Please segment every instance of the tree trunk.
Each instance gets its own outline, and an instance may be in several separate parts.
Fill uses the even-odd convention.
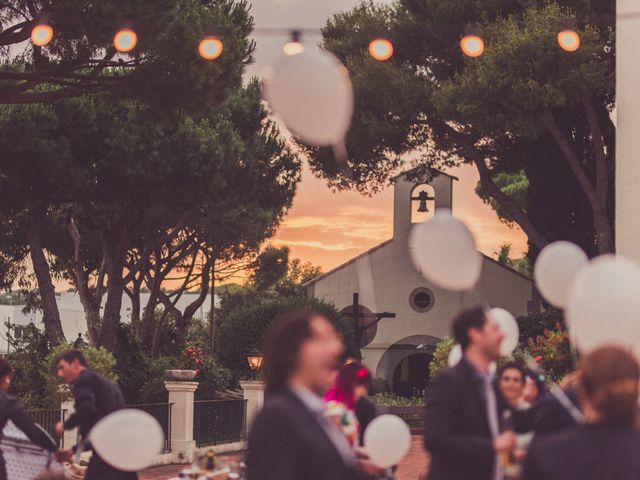
[[[114,349],[116,337],[117,329],[121,319],[122,300],[124,293],[123,275],[124,271],[124,257],[119,246],[115,248],[109,245],[103,239],[103,250],[106,261],[106,269],[108,277],[107,296],[100,330],[99,345],[111,351]]]
[[[42,244],[43,215],[37,215],[33,219],[28,232],[28,238],[31,258],[38,285],[39,292],[43,311],[43,320],[45,327],[45,332],[49,341],[52,346],[56,346],[65,340],[55,294],[55,290],[51,277],[49,265],[45,256]]]

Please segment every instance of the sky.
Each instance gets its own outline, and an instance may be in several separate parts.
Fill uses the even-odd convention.
[[[323,180],[316,178],[306,167],[292,208],[272,241],[273,245],[289,245],[293,257],[321,266],[325,272],[339,265],[372,247],[391,238],[393,216],[392,189],[388,188],[378,195],[370,197],[354,192],[333,192]],[[331,15],[348,9],[357,4],[356,0],[253,0],[251,10],[257,30],[253,36],[256,42],[255,63],[249,67],[247,75],[260,77],[265,68],[277,61],[282,54],[282,47],[288,39],[286,34],[263,34],[259,28],[282,28],[289,30],[308,28],[320,28]],[[511,244],[514,259],[521,256],[526,249],[526,238],[519,228],[511,228],[503,224],[488,205],[484,204],[473,192],[479,178],[474,166],[452,168],[446,172],[460,178],[454,185],[453,213],[467,224],[473,233],[480,251],[492,256],[504,242]],[[320,36],[306,34],[303,40],[307,47],[319,43]]]

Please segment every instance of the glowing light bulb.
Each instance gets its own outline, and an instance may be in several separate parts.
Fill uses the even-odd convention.
[[[474,58],[481,56],[484,52],[485,48],[484,40],[477,35],[469,34],[463,37],[460,42],[460,47],[463,53],[468,56]]]
[[[393,56],[394,50],[393,44],[389,40],[385,39],[378,38],[371,41],[368,48],[370,54],[375,60],[380,61],[387,61]]]
[[[46,45],[51,42],[54,34],[53,28],[47,24],[38,24],[32,29],[31,36],[31,40],[34,45],[38,46],[42,46]]]
[[[138,40],[137,35],[133,30],[129,29],[122,29],[115,34],[114,39],[114,45],[116,49],[120,52],[125,53],[132,51],[136,46]]]
[[[580,46],[580,37],[576,31],[570,29],[566,29],[559,32],[557,38],[559,46],[564,50],[568,52],[574,52],[578,50]]]
[[[202,39],[199,45],[198,50],[201,57],[206,60],[214,60],[220,57],[224,50],[224,44],[219,38],[215,37],[207,37]]]

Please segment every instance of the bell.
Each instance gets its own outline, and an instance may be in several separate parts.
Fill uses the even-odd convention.
[[[428,195],[425,191],[421,191],[416,198],[420,202],[417,211],[422,213],[426,213],[429,212],[427,204],[427,200],[429,200],[430,199]]]

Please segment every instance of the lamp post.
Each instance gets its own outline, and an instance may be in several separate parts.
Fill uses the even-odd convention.
[[[247,360],[248,364],[251,369],[251,380],[257,380],[257,371],[261,368],[262,364],[263,358],[259,351],[254,348],[248,356],[247,354]]]

